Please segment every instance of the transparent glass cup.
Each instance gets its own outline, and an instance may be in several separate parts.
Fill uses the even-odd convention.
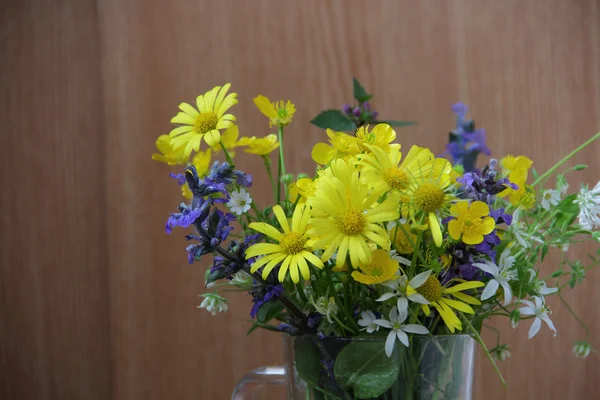
[[[477,343],[470,335],[447,335],[424,337],[413,336],[410,347],[406,348],[397,341],[392,357],[386,357],[384,349],[386,337],[334,338],[320,338],[316,336],[299,336],[295,337],[284,335],[284,366],[258,368],[246,375],[237,385],[232,395],[232,400],[280,399],[284,389],[288,400],[348,400],[352,399],[405,400],[472,400],[474,365]]]

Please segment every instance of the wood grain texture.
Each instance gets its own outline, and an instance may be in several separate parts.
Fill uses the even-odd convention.
[[[232,295],[229,314],[213,317],[196,307],[203,289],[203,265],[187,265],[182,234],[164,235],[164,220],[181,199],[165,167],[151,161],[156,136],[168,131],[177,105],[220,83],[231,81],[241,103],[234,108],[242,135],[270,134],[264,119],[250,101],[257,93],[294,101],[299,109],[287,136],[287,159],[291,173],[311,169],[310,147],[324,138],[324,133],[307,123],[321,109],[340,106],[351,99],[351,78],[356,75],[375,95],[375,105],[383,117],[418,120],[418,125],[397,130],[403,147],[418,143],[441,153],[453,121],[449,106],[458,100],[468,103],[479,125],[487,128],[489,144],[495,154],[526,153],[541,170],[600,129],[600,5],[597,0],[413,1],[282,1],[118,0],[52,1],[9,1],[0,7],[1,119],[4,123],[0,198],[2,210],[0,285],[0,399],[227,399],[236,381],[250,368],[281,361],[281,346],[276,335],[259,331],[246,338],[250,298],[243,294]],[[598,355],[580,361],[571,356],[571,344],[585,334],[554,298],[550,303],[560,336],[554,338],[545,329],[535,340],[527,341],[528,322],[513,331],[504,320],[494,322],[514,349],[513,358],[501,366],[510,388],[503,390],[486,359],[479,357],[476,399],[573,399],[593,397],[600,389]],[[593,344],[600,348],[599,272],[594,270],[580,289],[566,297],[590,325]],[[268,184],[257,159],[240,153],[236,159],[239,168],[255,174],[254,197],[266,205]],[[596,183],[600,172],[600,145],[595,145],[577,159],[591,167],[572,178]],[[485,334],[490,345],[495,337]]]

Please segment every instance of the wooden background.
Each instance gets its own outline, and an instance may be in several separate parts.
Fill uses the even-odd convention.
[[[243,135],[262,135],[270,132],[250,100],[257,94],[295,101],[299,110],[288,135],[287,158],[293,173],[311,168],[310,147],[326,136],[307,122],[321,109],[340,106],[351,99],[351,78],[356,75],[375,96],[375,104],[383,117],[418,120],[418,125],[398,131],[403,146],[417,143],[441,152],[453,120],[449,105],[459,100],[468,103],[477,122],[488,129],[489,143],[496,156],[511,152],[528,154],[541,170],[600,129],[600,2],[596,0],[360,1],[57,0],[3,1],[0,7],[0,37],[2,149],[1,159],[0,390],[1,399],[227,399],[235,382],[250,368],[280,361],[280,341],[273,334],[261,332],[245,337],[250,301],[246,295],[233,296],[230,313],[214,317],[196,307],[203,289],[203,267],[187,265],[181,231],[167,237],[163,229],[165,219],[181,198],[167,174],[169,168],[151,161],[156,135],[168,132],[177,105],[218,84],[231,81],[241,103],[234,108]],[[555,339],[546,328],[532,341],[527,340],[528,323],[513,331],[505,320],[495,322],[514,349],[513,358],[501,366],[510,386],[503,390],[485,358],[478,359],[476,399],[581,399],[594,397],[600,390],[600,362],[596,353],[582,361],[570,353],[572,342],[583,338],[583,331],[554,300]],[[594,270],[579,290],[568,295],[572,305],[590,325],[592,343],[600,348],[600,273]],[[577,159],[591,167],[575,177],[595,183],[600,176],[600,142]],[[238,167],[256,173],[255,198],[265,204],[261,190],[268,188],[256,158],[239,156]]]

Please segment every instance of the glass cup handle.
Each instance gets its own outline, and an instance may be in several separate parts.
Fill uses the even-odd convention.
[[[258,400],[262,398],[261,393],[265,391],[266,387],[271,386],[281,386],[286,384],[286,377],[285,368],[281,366],[268,366],[254,369],[244,376],[237,384],[232,394],[231,400]]]

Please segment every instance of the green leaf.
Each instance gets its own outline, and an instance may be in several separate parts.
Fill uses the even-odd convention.
[[[353,93],[354,97],[359,103],[363,103],[367,101],[372,98],[372,95],[369,95],[364,88],[356,78],[353,78]]]
[[[556,271],[551,274],[551,278],[556,278],[562,275],[564,271],[562,270],[558,270]]]
[[[381,121],[377,121],[377,123],[382,123],[387,124],[391,126],[399,127],[408,126],[416,124],[416,121],[405,121],[387,120],[383,120]]]
[[[399,370],[399,364],[396,349],[390,358],[385,353],[383,342],[363,342],[357,341],[349,344],[340,352],[334,366],[334,373],[337,380],[342,385],[353,389],[355,398],[360,399],[368,399],[378,397],[391,387],[398,378]],[[399,344],[396,348],[401,347]]]
[[[541,256],[541,260],[543,261],[547,254],[549,248],[547,244],[544,244],[542,250]]]
[[[311,120],[312,124],[323,129],[332,129],[336,131],[354,131],[356,127],[355,123],[346,117],[340,110],[331,109],[324,111]]]
[[[599,242],[600,242],[600,231],[594,231],[592,234],[593,239]]]
[[[262,323],[258,322],[254,322],[253,324],[246,334],[249,335],[258,328],[262,328],[268,330],[277,332],[281,332],[278,328],[272,325]]]
[[[257,320],[262,323],[268,322],[282,312],[284,308],[284,304],[279,301],[270,301],[260,307],[257,314]]]
[[[320,353],[316,345],[312,339],[297,337],[294,343],[295,357],[295,363],[296,369],[301,378],[310,385],[317,385],[321,377],[323,377],[325,372],[320,361]]]
[[[573,170],[578,171],[580,171],[586,169],[588,166],[584,164],[580,164],[575,166],[574,165]]]

